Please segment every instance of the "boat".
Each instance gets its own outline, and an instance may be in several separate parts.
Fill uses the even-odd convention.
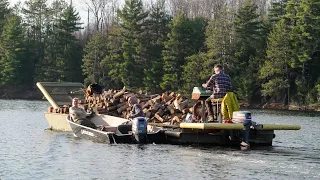
[[[111,144],[127,143],[132,144],[147,144],[152,143],[159,144],[166,143],[164,131],[160,128],[152,126],[147,126],[146,120],[142,117],[133,119],[131,124],[124,124],[116,126],[108,126],[98,125],[98,129],[95,129],[78,124],[72,121],[68,115],[66,120],[69,124],[75,137],[77,137],[93,141],[93,142]]]
[[[162,126],[165,131],[166,139],[169,144],[196,144],[200,145],[221,146],[239,146],[245,139],[245,133],[248,133],[247,137],[248,137],[246,144],[243,146],[272,146],[273,139],[276,137],[274,130],[299,130],[301,126],[295,125],[287,125],[265,124],[257,124],[250,126],[248,130],[244,130],[245,126],[242,124],[213,123],[181,123],[178,125],[170,125],[152,124],[155,126]]]
[[[299,130],[302,128],[298,125],[278,124],[262,124],[252,121],[251,111],[237,111],[233,112],[233,118],[226,121],[222,121],[221,106],[221,102],[216,102],[217,113],[213,122],[208,122],[208,121],[205,115],[205,101],[212,93],[212,91],[204,89],[200,87],[194,87],[192,94],[192,99],[201,101],[201,108],[200,112],[202,122],[183,122],[178,125],[169,125],[153,124],[156,126],[162,126],[166,130],[165,132],[168,143],[173,144],[196,144],[228,146],[240,146],[244,150],[248,149],[252,146],[272,146],[273,140],[276,136],[274,131],[279,130]]]
[[[72,98],[77,97],[82,101],[84,101],[85,90],[85,86],[81,83],[75,82],[37,82],[37,86],[40,90],[46,99],[47,99],[51,106],[49,107],[47,112],[44,112],[44,115],[49,125],[49,130],[55,131],[72,132],[72,129],[70,125],[66,120],[69,114],[68,112],[70,105],[71,107]],[[117,127],[117,126],[129,121],[128,119],[119,118],[114,116],[103,114],[96,113],[96,116],[91,117],[91,121],[98,125],[108,126],[112,126]]]
[[[200,101],[202,106],[200,108],[201,122],[189,122],[187,120],[175,125],[170,125],[162,123],[147,123],[148,132],[152,132],[149,139],[154,138],[151,136],[160,136],[159,140],[153,140],[159,143],[180,144],[194,144],[238,146],[240,145],[246,149],[251,146],[272,146],[273,140],[276,136],[275,131],[282,130],[300,130],[300,125],[274,124],[260,124],[251,120],[251,112],[247,111],[236,111],[244,121],[250,121],[249,124],[233,121],[233,119],[227,122],[222,121],[221,113],[217,114],[214,122],[207,122],[205,115],[205,107],[204,103],[207,98],[212,92],[200,87],[194,87],[192,94],[192,99]],[[72,132],[78,136],[82,136],[81,129],[85,132],[89,132],[99,138],[98,134],[105,136],[106,139],[93,138],[99,141],[110,143],[127,142],[133,143],[132,139],[133,135],[128,131],[132,131],[132,127],[125,126],[130,120],[105,114],[100,114],[96,112],[95,116],[91,117],[92,122],[99,126],[109,127],[109,131],[103,132],[78,125],[70,121],[66,120],[68,117],[68,106],[65,104],[71,104],[72,97],[77,97],[83,100],[85,95],[85,89],[84,85],[80,83],[66,82],[59,83],[53,82],[38,82],[37,86],[51,105],[45,115],[51,130],[58,131],[65,131]],[[122,129],[129,129],[125,133]],[[111,131],[112,128],[118,130],[116,131]],[[216,106],[219,107],[218,101]]]

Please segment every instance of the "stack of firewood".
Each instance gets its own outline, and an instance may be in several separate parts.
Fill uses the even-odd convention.
[[[70,105],[62,105],[61,107],[60,105],[58,109],[54,109],[51,105],[48,109],[48,112],[53,113],[68,114],[69,114],[69,111]]]
[[[105,91],[101,94],[93,94],[90,96],[86,96],[85,99],[87,108],[94,108],[101,114],[106,114],[118,117],[124,118],[128,118],[131,108],[128,103],[128,97],[134,96],[138,98],[138,102],[141,106],[146,117],[150,119],[149,121],[154,122],[159,122],[163,123],[168,122],[171,124],[176,124],[174,123],[180,122],[186,117],[187,113],[192,111],[192,103],[186,98],[180,95],[173,92],[164,92],[161,94],[143,94],[142,91],[135,92],[125,89],[120,90],[109,90]]]

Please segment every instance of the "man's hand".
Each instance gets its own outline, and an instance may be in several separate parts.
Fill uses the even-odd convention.
[[[207,88],[207,85],[206,84],[202,84],[202,86],[203,88]]]

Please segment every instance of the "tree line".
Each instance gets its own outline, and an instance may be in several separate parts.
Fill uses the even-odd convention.
[[[222,64],[225,72],[230,75],[233,81],[233,89],[238,98],[249,103],[258,102],[277,102],[303,105],[320,103],[320,62],[319,58],[320,34],[320,0],[227,0],[201,0],[197,1],[185,0],[158,0],[154,1],[126,0],[121,7],[115,0],[87,0],[88,13],[91,17],[86,24],[81,23],[80,17],[73,5],[62,0],[55,0],[50,4],[45,0],[30,0],[10,8],[7,0],[0,0],[0,86],[33,86],[38,81],[70,81],[83,82],[87,85],[94,82],[101,84],[106,88],[122,88],[141,89],[153,93],[160,92],[164,89],[180,92],[185,95],[190,95],[194,86],[201,86],[213,73],[213,65]]]

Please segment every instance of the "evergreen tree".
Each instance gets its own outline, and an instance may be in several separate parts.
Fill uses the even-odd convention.
[[[283,101],[287,104],[289,98],[290,92],[289,94],[290,81],[289,77],[291,69],[290,66],[290,60],[292,56],[291,49],[292,49],[288,35],[290,31],[287,21],[283,19],[277,23],[274,27],[273,31],[269,35],[268,40],[267,55],[267,59],[261,69],[259,78],[263,79],[262,83],[262,96],[267,97],[272,101],[277,101],[275,102]]]
[[[258,92],[259,85],[257,82],[257,76],[259,69],[263,62],[265,49],[265,34],[261,34],[266,31],[264,31],[263,25],[259,18],[259,16],[256,11],[257,11],[257,7],[251,0],[247,0],[239,10],[236,17],[235,22],[236,41],[234,49],[235,63],[235,68],[231,76],[233,77],[234,87],[237,88],[237,92],[240,99],[244,99],[251,103],[252,98],[256,92]]]
[[[276,23],[282,19],[282,18],[286,13],[285,11],[286,5],[288,1],[289,0],[277,0],[271,3],[271,9],[269,11],[268,15],[268,19],[271,24],[271,26],[275,25]]]
[[[106,57],[102,60],[101,65],[103,69],[103,73],[102,84],[106,87],[104,88],[113,89],[113,88],[118,89],[123,88],[122,76],[119,76],[121,69],[123,61],[123,57],[122,42],[124,37],[121,36],[121,29],[120,25],[114,22],[111,26],[110,32],[108,35],[108,40],[107,47],[108,51]]]
[[[228,71],[229,69],[233,69],[232,66],[233,66],[232,48],[234,41],[234,34],[233,21],[231,20],[230,13],[226,5],[219,10],[219,16],[210,21],[208,26],[206,29],[206,43],[208,50],[208,57],[210,57],[205,63],[208,67],[204,69],[206,72],[206,76],[210,77],[212,74],[212,70],[213,64],[220,64],[224,66],[224,70]]]
[[[168,34],[169,40],[165,42],[165,48],[162,53],[163,53],[164,63],[164,70],[163,81],[160,87],[176,91],[182,87],[183,82],[181,82],[182,78],[183,66],[187,64],[186,56],[187,57],[197,53],[204,48],[205,37],[204,33],[206,25],[206,21],[202,18],[189,19],[185,17],[183,13],[179,12],[173,19],[171,23],[171,32]]]
[[[86,77],[84,82],[86,83],[84,84],[89,84],[95,82],[103,85],[106,82],[102,82],[102,78],[104,74],[101,62],[104,60],[108,53],[107,45],[106,40],[107,42],[107,37],[99,32],[96,32],[92,37],[87,43],[84,50],[85,55],[84,56],[83,61],[83,65],[82,67],[83,73]]]
[[[296,19],[296,23],[292,30],[291,36],[294,40],[293,42],[294,50],[296,57],[295,66],[297,70],[296,87],[297,92],[296,97],[297,101],[306,104],[315,103],[316,95],[315,87],[315,83],[319,83],[318,79],[319,77],[319,69],[320,65],[319,60],[320,38],[320,31],[319,26],[320,20],[320,1],[316,0],[302,0],[297,7]],[[306,99],[306,95],[308,96]]]
[[[120,72],[119,76],[121,77],[122,81],[126,87],[137,88],[141,87],[143,84],[141,80],[143,79],[143,63],[142,59],[139,55],[139,47],[141,47],[141,42],[142,37],[141,37],[144,27],[144,21],[148,14],[143,11],[143,5],[141,0],[125,0],[125,4],[122,10],[118,10],[118,14],[121,20],[121,31],[123,38],[122,48],[123,50],[123,61],[121,64],[119,72]]]
[[[203,83],[208,79],[208,70],[213,70],[212,69],[212,67],[208,67],[205,62],[208,60],[208,54],[206,53],[201,52],[199,53],[188,57],[185,59],[189,62],[184,66],[182,77],[183,77],[183,85],[179,85],[183,87],[182,92],[185,96],[190,96],[192,91],[193,87],[199,86]],[[210,71],[210,75],[212,75],[212,72]]]
[[[164,43],[167,39],[167,35],[170,31],[169,24],[171,17],[166,13],[165,8],[165,0],[159,0],[154,4],[152,4],[151,9],[150,16],[147,22],[147,26],[144,32],[142,47],[141,56],[144,60],[145,64],[144,69],[144,84],[147,90],[152,92],[156,92],[160,90],[160,84],[162,80],[163,72],[163,66],[162,51],[164,47]]]
[[[2,32],[4,24],[6,23],[6,20],[10,12],[9,5],[9,4],[8,0],[0,0],[0,33]]]
[[[20,84],[25,81],[28,77],[22,72],[26,70],[23,67],[26,54],[24,47],[24,42],[23,29],[21,25],[21,19],[17,16],[10,16],[4,26],[0,41],[0,52],[2,53],[0,61],[0,70],[1,68],[0,76],[0,80],[1,84],[12,84],[16,85]]]
[[[47,22],[48,13],[50,13],[49,9],[47,6],[47,0],[29,0],[25,1],[25,5],[22,11],[24,19],[24,26],[26,27],[28,44],[30,47],[30,54],[29,58],[32,59],[34,72],[33,71],[32,76],[35,76],[35,80],[38,81],[45,79],[44,72],[42,68],[44,61],[44,55],[45,43],[47,41],[48,36],[46,36],[45,30]]]
[[[57,33],[58,33],[57,38],[58,42],[60,42],[60,49],[57,55],[56,65],[61,72],[60,77],[56,80],[69,81],[75,81],[80,82],[83,80],[81,67],[82,63],[82,48],[80,45],[79,40],[75,37],[74,33],[82,28],[81,26],[79,14],[71,3],[62,14],[56,29]]]
[[[58,59],[61,55],[63,50],[63,46],[61,41],[59,40],[59,36],[61,36],[60,32],[59,32],[57,27],[60,22],[62,14],[67,9],[68,5],[65,1],[61,0],[61,1],[58,0],[53,2],[48,10],[47,18],[45,26],[46,41],[44,45],[44,58],[42,62],[40,64],[40,71],[43,72],[42,80],[47,81],[57,81],[61,80],[61,74],[63,74],[62,69],[58,66],[57,61],[59,61],[59,59]]]

